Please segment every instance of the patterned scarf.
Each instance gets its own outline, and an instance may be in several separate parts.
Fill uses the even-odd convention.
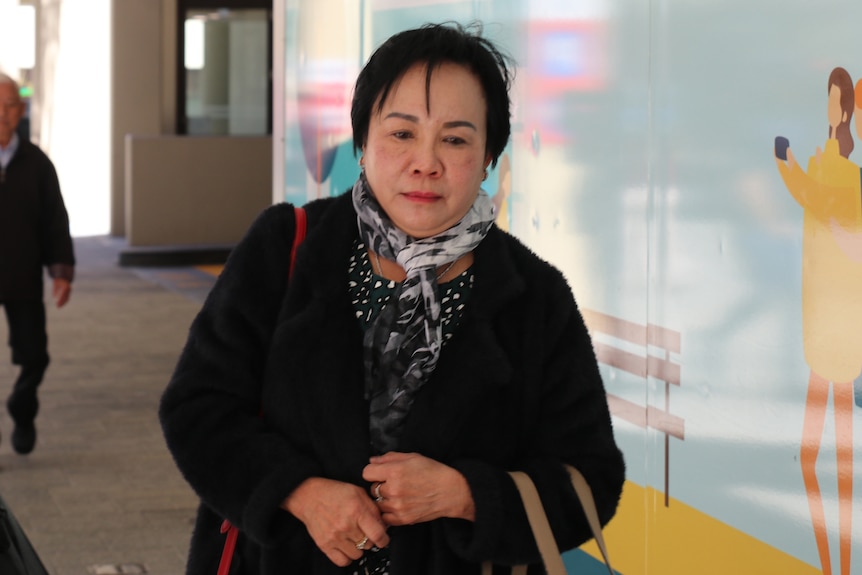
[[[475,248],[485,237],[495,219],[493,203],[482,189],[463,219],[449,229],[432,237],[417,239],[409,236],[395,226],[380,206],[362,173],[354,186],[352,196],[358,219],[360,237],[371,250],[385,258],[397,262],[406,272],[406,278],[396,290],[391,303],[385,307],[364,335],[365,394],[370,403],[370,426],[372,446],[382,453],[395,449],[404,420],[420,387],[429,379],[438,361],[442,343],[441,306],[436,276],[438,267],[455,261]]]

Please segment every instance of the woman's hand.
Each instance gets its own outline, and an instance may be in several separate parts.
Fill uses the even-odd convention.
[[[437,461],[415,453],[391,452],[381,456],[373,457],[363,471],[363,478],[372,483],[371,495],[375,498],[385,523],[392,526],[415,524],[443,517],[460,518],[473,521],[475,517],[475,506],[467,481],[460,472]]]
[[[317,477],[304,480],[283,502],[282,507],[303,522],[309,534],[317,545],[334,564],[343,567],[362,557],[364,551],[374,546],[383,547],[389,545],[389,538],[379,510],[366,492],[360,487],[347,483]]]

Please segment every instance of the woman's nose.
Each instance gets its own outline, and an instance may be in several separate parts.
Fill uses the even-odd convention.
[[[416,147],[412,170],[415,175],[434,176],[439,175],[442,171],[442,164],[436,148],[433,144],[423,144]]]

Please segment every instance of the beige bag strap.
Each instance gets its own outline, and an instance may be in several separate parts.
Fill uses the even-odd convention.
[[[527,565],[517,565],[512,567],[510,575],[527,575]],[[482,564],[482,575],[493,575],[493,564],[489,561],[487,561]]]
[[[537,490],[533,482],[525,472],[515,471],[510,473],[521,495],[527,516],[548,575],[568,575],[565,568]]]
[[[601,526],[591,489],[582,474],[575,468],[566,464],[566,468],[570,475],[572,482],[588,521],[595,540],[603,557],[606,566],[610,575],[616,575],[611,565],[608,551],[604,540]]]
[[[527,565],[517,565],[512,567],[510,575],[527,575]],[[487,561],[482,564],[482,575],[493,575],[493,564],[489,561]]]
[[[567,573],[557,546],[538,493],[533,482],[526,473],[516,471],[510,473],[521,495],[527,516],[548,575],[566,575]],[[574,488],[587,518],[594,537],[599,547],[610,575],[614,575],[602,533],[597,511],[590,487],[581,473],[573,467],[566,465]],[[482,567],[482,575],[492,575],[492,566],[490,562],[485,562]],[[526,575],[526,566],[517,566],[512,569],[512,575]]]

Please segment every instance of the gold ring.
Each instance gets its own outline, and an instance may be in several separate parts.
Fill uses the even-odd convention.
[[[358,550],[365,550],[365,546],[367,543],[369,539],[366,535],[363,539],[355,544],[355,548]]]

